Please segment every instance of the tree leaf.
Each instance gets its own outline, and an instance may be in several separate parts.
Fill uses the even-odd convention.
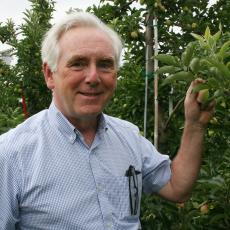
[[[195,92],[199,92],[200,90],[209,89],[210,89],[210,86],[209,85],[204,83],[205,84],[200,84],[194,87],[192,91]]]
[[[190,81],[194,80],[194,75],[190,72],[180,71],[180,72],[173,74],[169,76],[163,81],[163,85],[172,83],[176,81],[183,81],[192,82]]]
[[[207,25],[204,35],[204,37],[207,41],[211,36],[211,34],[210,29]]]
[[[220,38],[222,32],[220,31],[217,32],[217,33],[213,35],[213,39],[217,42]]]
[[[228,58],[229,56],[230,58],[230,52],[225,52],[223,58],[224,60]]]
[[[228,61],[226,65],[229,70],[230,70],[230,60],[229,63]]]
[[[161,67],[156,71],[159,75],[162,74],[167,73],[171,74],[176,72],[182,69],[174,66],[163,66]]]
[[[192,42],[188,44],[185,50],[182,54],[182,57],[181,58],[184,65],[184,66],[188,67],[193,56],[193,54],[195,50],[195,44],[196,43]]]
[[[200,35],[193,33],[190,34],[196,39],[196,40],[204,42],[205,39],[203,39],[205,38]]]
[[[206,59],[213,65],[213,66],[217,68],[219,72],[223,75],[224,78],[230,79],[230,71],[227,67],[227,66],[220,62],[216,60],[209,58]]]
[[[223,60],[225,52],[227,51],[230,46],[230,40],[226,42],[221,46],[221,47],[218,53],[218,56],[222,58]]]
[[[154,58],[163,63],[168,65],[177,66],[177,68],[179,64],[176,58],[177,57],[175,57],[171,55],[165,54],[158,54],[158,55],[154,57]]]
[[[189,66],[193,73],[197,73],[200,69],[200,59],[196,57],[194,57],[191,61]]]
[[[210,48],[213,52],[215,52],[216,44],[216,43],[215,39],[211,36],[210,36],[207,41]]]

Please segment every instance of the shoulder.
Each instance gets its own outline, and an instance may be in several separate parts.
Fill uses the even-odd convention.
[[[47,110],[44,110],[32,116],[14,128],[5,133],[1,135],[0,136],[0,156],[1,154],[2,156],[3,152],[13,151],[17,151],[17,150],[20,146],[25,145],[31,141],[33,139],[35,139],[37,134],[43,125],[44,122],[47,115]]]
[[[126,120],[121,119],[119,118],[107,115],[104,115],[107,123],[110,126],[115,126],[119,128],[123,128],[135,131],[138,131],[139,133],[139,128],[134,124]]]
[[[126,120],[121,119],[116,117],[113,117],[108,115],[104,115],[105,117],[106,122],[109,127],[118,130],[116,131],[121,131],[123,133],[132,133],[139,134],[139,128],[134,124]]]

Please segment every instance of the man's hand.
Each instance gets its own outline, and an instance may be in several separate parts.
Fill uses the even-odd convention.
[[[181,140],[181,144],[176,157],[173,160],[171,165],[172,175],[170,180],[159,192],[160,195],[172,201],[183,202],[188,199],[194,184],[198,176],[201,163],[202,149],[204,136],[205,132],[205,128],[207,124],[211,118],[214,112],[215,102],[211,102],[207,107],[203,108],[202,104],[197,100],[198,94],[193,91],[194,87],[205,82],[204,80],[200,79],[195,79],[191,84],[186,94],[185,103],[185,122],[183,134]]]
[[[198,98],[198,92],[193,92],[194,87],[195,87],[200,84],[205,83],[205,80],[201,79],[195,79],[191,84],[187,91],[185,101],[184,103],[185,107],[185,122],[190,125],[196,125],[200,127],[200,128],[204,128],[207,124],[213,115],[215,106],[215,102],[214,101],[210,102],[207,106],[203,107],[201,103],[197,100]]]

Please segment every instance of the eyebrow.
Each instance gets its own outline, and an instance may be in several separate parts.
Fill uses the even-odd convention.
[[[113,64],[115,64],[115,59],[111,57],[105,57],[98,59],[97,62],[105,62]]]
[[[67,66],[71,66],[71,65],[75,63],[73,62],[80,61],[84,61],[88,60],[88,58],[82,55],[75,55],[71,57],[67,62]],[[110,62],[115,64],[115,58],[111,56],[105,56],[103,57],[102,57],[97,60],[96,61],[96,62],[101,61],[105,61]]]
[[[81,55],[75,55],[71,57],[67,62],[67,66],[71,66],[73,64],[77,61],[82,61],[80,60],[84,61],[88,59],[87,58]]]

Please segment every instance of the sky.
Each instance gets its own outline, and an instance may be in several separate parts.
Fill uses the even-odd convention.
[[[30,2],[27,0],[0,0],[0,22],[6,22],[7,19],[11,18],[14,22],[16,24],[20,25],[23,21],[23,17],[24,17],[23,13],[26,9],[30,9]],[[98,5],[99,5],[100,0],[55,0],[55,10],[56,10],[53,15],[54,16],[54,20],[59,17],[61,16],[72,7],[73,8],[79,8],[85,10],[88,6],[92,6],[93,4]],[[2,50],[8,48],[8,46],[6,45],[2,45],[0,42],[0,50]],[[218,0],[209,0],[210,3],[214,3]]]
[[[23,21],[24,14],[23,13],[26,9],[30,9],[30,2],[27,0],[0,0],[0,22],[5,22],[10,18],[12,19],[14,23],[20,25]],[[54,20],[59,17],[65,14],[65,12],[69,10],[71,7],[74,8],[79,8],[85,10],[88,6],[92,6],[93,4],[98,5],[99,5],[100,0],[55,0],[55,12],[53,13],[54,19]],[[9,47],[6,45],[0,44],[0,50],[6,49]]]
[[[23,16],[23,12],[25,12],[25,9],[30,9],[30,2],[27,0],[0,0],[0,22],[5,22],[7,18],[12,18],[14,22],[20,24],[22,21]],[[90,6],[94,5],[92,4],[99,5],[100,0],[55,0],[55,7],[56,11],[54,14],[54,18],[59,16],[63,14],[72,7],[72,8],[76,8],[85,9],[89,6]]]
[[[0,22],[5,22],[7,18],[12,18],[15,23],[19,24],[22,22],[23,14],[24,10],[30,8],[30,2],[27,0],[0,0]],[[64,12],[70,9],[71,7],[74,8],[86,9],[88,6],[92,6],[93,4],[98,5],[99,5],[100,0],[55,0],[56,4],[55,5],[56,11],[54,14],[54,18],[64,14]],[[218,0],[209,0],[210,3],[214,3]]]

